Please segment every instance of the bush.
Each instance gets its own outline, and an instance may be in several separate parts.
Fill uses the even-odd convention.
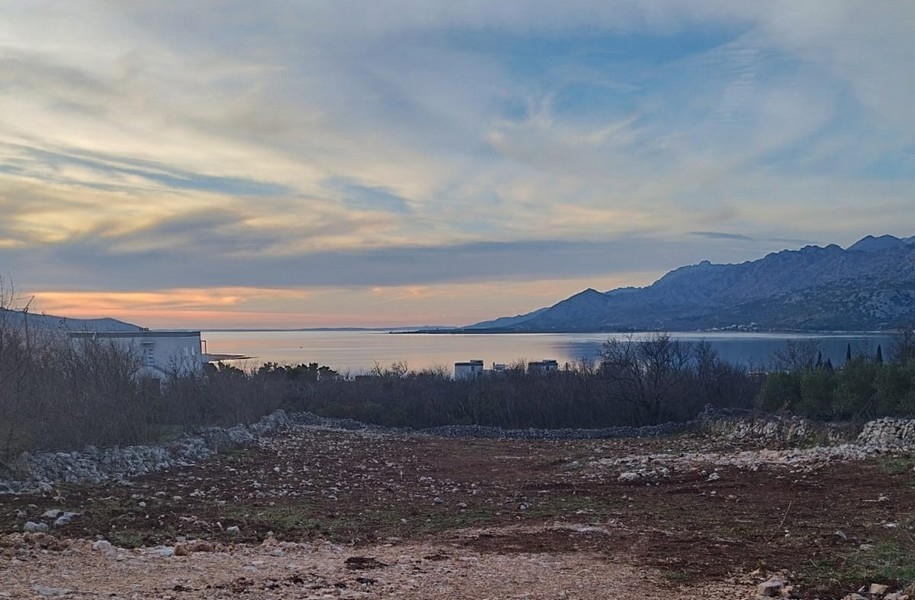
[[[784,412],[796,410],[801,403],[802,394],[800,373],[775,372],[768,375],[760,392],[759,403],[761,410],[769,413]]]
[[[833,369],[831,363],[814,360],[816,348],[810,345],[789,344],[787,349],[777,355],[776,365],[780,370],[767,375],[757,400],[758,407],[766,412],[785,411],[815,419],[863,420],[883,416],[910,416],[915,414],[915,334],[911,328],[906,328],[899,333],[891,354],[891,362],[885,363],[879,348],[873,357],[862,355],[852,358],[850,347],[845,365],[840,369]]]
[[[140,365],[139,356],[112,343],[88,339],[70,340],[48,331],[29,332],[27,328],[0,325],[0,456],[7,458],[23,450],[36,449],[67,449],[87,444],[106,445],[130,443],[145,439],[147,435],[149,403],[137,380]]]
[[[153,386],[140,377],[141,361],[139,354],[131,348],[111,341],[86,338],[68,338],[64,333],[30,329],[25,325],[9,325],[0,318],[0,463],[5,463],[23,451],[79,449],[87,445],[104,446],[157,442],[165,435],[209,425],[229,425],[252,422],[282,406],[289,396],[288,386],[273,373],[246,373],[236,368],[219,365],[200,375],[172,374],[161,386],[156,379]]]

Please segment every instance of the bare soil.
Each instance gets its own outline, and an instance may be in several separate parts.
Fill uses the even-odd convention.
[[[753,450],[695,434],[648,440],[537,441],[452,439],[299,428],[190,468],[161,472],[135,480],[132,485],[62,486],[47,494],[0,497],[0,597],[172,598],[443,597],[476,598],[753,598],[758,583],[775,574],[787,579],[796,598],[837,598],[877,580],[899,590],[915,579],[915,456],[906,454],[803,466],[762,464],[755,470],[696,465],[670,471],[666,477],[623,481],[607,459],[640,453]],[[48,535],[20,533],[26,520],[53,522],[42,514],[51,509],[81,513],[68,525],[51,528]],[[92,542],[107,539],[112,548]]]

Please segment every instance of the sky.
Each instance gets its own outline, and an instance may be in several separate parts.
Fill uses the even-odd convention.
[[[292,1],[4,0],[0,5],[0,271],[7,300],[34,311],[77,317],[109,316],[156,328],[461,325],[545,307],[581,290],[648,285],[672,268],[705,260],[731,264],[810,244],[847,246],[867,234],[915,235],[915,3],[906,1],[682,0],[464,0]]]

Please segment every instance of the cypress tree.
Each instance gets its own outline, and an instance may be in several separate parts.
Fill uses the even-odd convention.
[[[883,363],[882,349],[880,345],[877,346],[875,361],[878,365]]]

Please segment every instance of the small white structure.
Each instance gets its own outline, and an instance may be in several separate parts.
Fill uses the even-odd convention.
[[[454,376],[455,380],[473,379],[473,378],[482,376],[484,373],[484,364],[482,359],[472,359],[465,362],[456,362],[454,365]]]
[[[541,374],[558,371],[559,366],[557,361],[553,359],[544,359],[544,360],[528,363],[527,368],[529,374]]]
[[[199,331],[181,331],[141,329],[137,331],[81,332],[70,332],[71,339],[86,339],[112,342],[134,350],[141,356],[141,366],[140,377],[164,380],[168,374],[189,375],[202,374],[204,359],[201,349],[201,335]]]

